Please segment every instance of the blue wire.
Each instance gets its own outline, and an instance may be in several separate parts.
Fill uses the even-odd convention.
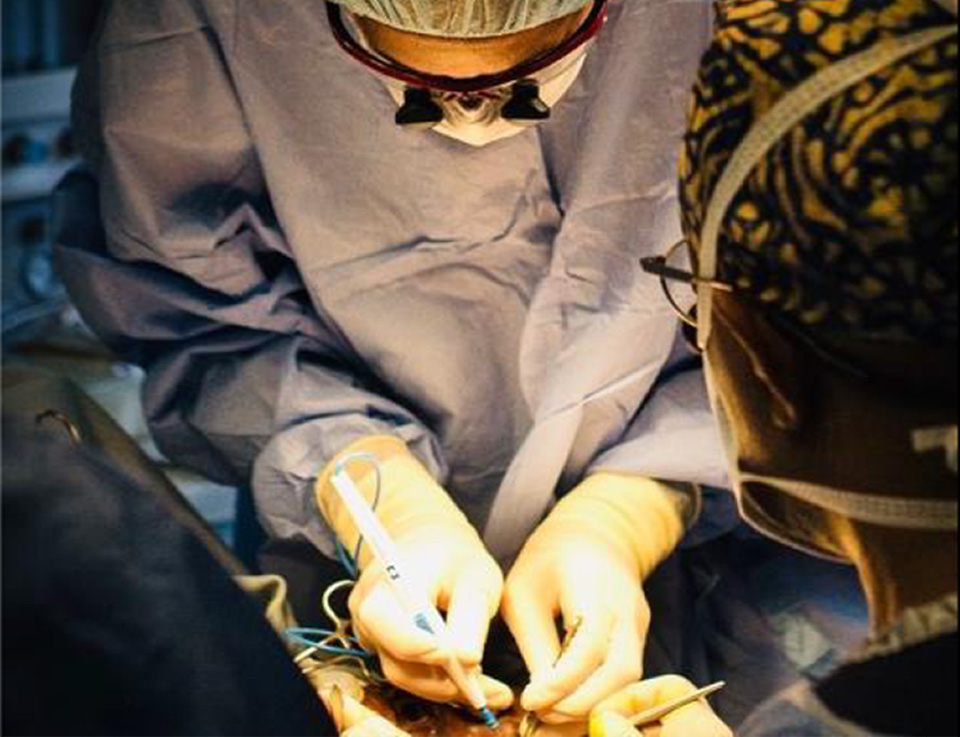
[[[338,540],[337,543],[336,550],[338,559],[341,564],[346,570],[349,576],[355,581],[359,579],[359,570],[355,563],[350,557],[344,546]]]
[[[324,653],[332,656],[359,658],[365,660],[375,660],[375,655],[359,649],[349,649],[325,645],[321,644],[322,640],[331,637],[338,637],[337,633],[323,630],[304,628],[291,628],[285,631],[285,636],[291,641],[308,648],[315,648]],[[354,638],[347,638],[349,642],[357,642]],[[311,639],[310,635],[316,636],[322,639]]]
[[[378,459],[374,455],[368,458],[358,457],[354,460],[366,460],[372,463],[376,477],[376,489],[374,499],[371,505],[372,510],[375,514],[378,509],[381,500],[382,490],[382,473]],[[365,538],[361,535],[357,543],[356,549],[353,556],[354,570],[358,570],[358,566]],[[359,578],[359,571],[355,577],[355,579]],[[349,458],[345,463],[349,464]]]
[[[339,561],[354,581],[358,580],[360,576],[358,563],[365,540],[361,534],[352,558],[341,542],[337,539],[337,555]],[[375,513],[379,507],[382,494],[382,477],[378,459],[372,455],[362,454],[348,457],[341,462],[341,469],[345,469],[352,461],[367,461],[373,465],[377,481],[375,495],[371,507]]]
[[[360,649],[347,649],[322,645],[320,641],[310,639],[311,635],[324,639],[341,636],[337,633],[326,630],[303,628],[291,628],[286,631],[286,637],[292,641],[309,648],[316,648],[321,652],[329,655],[360,658],[372,662],[376,661],[376,655]],[[336,553],[339,561],[353,581],[359,580],[360,574],[358,563],[364,541],[362,535],[358,540],[355,553],[352,558],[340,540],[336,540]],[[382,479],[378,459],[374,456],[357,455],[344,460],[341,465],[345,468],[352,461],[364,460],[373,463],[377,481],[375,496],[372,505],[374,513],[379,508],[382,492]],[[346,637],[347,641],[361,645],[356,638]]]
[[[307,638],[314,636],[322,638],[336,637],[350,641],[359,644],[358,638],[348,635],[344,636],[337,632],[329,630],[317,628],[291,627],[286,630],[286,634],[292,637]]]

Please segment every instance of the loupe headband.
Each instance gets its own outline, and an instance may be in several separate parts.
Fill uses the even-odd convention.
[[[596,37],[604,26],[608,16],[608,0],[594,0],[594,5],[589,16],[577,31],[567,40],[548,52],[502,73],[465,78],[426,74],[370,53],[352,36],[345,24],[340,6],[331,2],[327,2],[327,13],[334,36],[341,48],[350,56],[375,72],[401,82],[410,87],[451,93],[470,94],[503,87],[534,76],[572,54]]]

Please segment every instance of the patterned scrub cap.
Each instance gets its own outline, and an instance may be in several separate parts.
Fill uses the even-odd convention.
[[[718,277],[799,327],[864,338],[932,343],[957,340],[958,224],[957,210],[958,158],[957,38],[953,37],[890,67],[834,98],[782,139],[753,172],[731,206],[719,240]],[[721,0],[718,5],[718,30],[697,82],[683,159],[681,190],[686,234],[696,252],[710,199],[729,161],[754,124],[789,91],[828,65],[871,48],[879,41],[956,22],[956,18],[931,0]]]
[[[589,0],[333,0],[351,12],[397,29],[423,35],[454,38],[488,38],[508,35],[530,29],[578,12],[588,4]]]

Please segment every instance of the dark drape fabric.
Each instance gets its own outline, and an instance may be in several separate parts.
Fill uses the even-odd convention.
[[[312,689],[302,678],[269,625],[197,536],[141,485],[94,448],[74,445],[64,427],[53,421],[38,427],[32,415],[5,415],[3,419],[3,704],[2,733],[8,735],[295,735],[326,737],[336,734]]]
[[[953,633],[891,655],[845,666],[816,687],[817,694],[824,704],[840,717],[865,727],[876,733],[908,736],[951,735],[960,734],[957,699],[958,679],[958,635]],[[912,704],[914,708],[904,708],[904,704]]]

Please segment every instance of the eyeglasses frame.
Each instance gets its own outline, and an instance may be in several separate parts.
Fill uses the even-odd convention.
[[[692,272],[670,266],[670,260],[680,249],[686,247],[694,257],[693,251],[688,240],[684,239],[676,243],[667,251],[665,255],[641,259],[641,266],[646,273],[659,277],[662,289],[669,303],[681,321],[693,328],[697,328],[697,322],[692,316],[691,312],[684,309],[677,301],[670,288],[670,282],[682,283],[695,288],[702,285],[730,293],[734,291],[733,286],[723,281],[705,279]]]
[[[684,239],[675,244],[662,256],[648,257],[641,259],[640,263],[644,272],[659,277],[662,289],[670,305],[683,324],[695,331],[700,327],[696,317],[697,304],[689,312],[680,305],[670,289],[670,283],[682,283],[693,287],[704,286],[734,295],[737,289],[726,281],[706,279],[693,272],[670,266],[670,260],[680,248],[687,247],[691,252],[691,258],[695,256],[688,240]],[[873,378],[873,374],[855,361],[824,345],[816,337],[789,321],[772,314],[767,314],[774,327],[786,333],[800,342],[815,355],[829,365],[859,380],[868,381]],[[688,341],[697,352],[701,352],[695,336],[687,335]]]

